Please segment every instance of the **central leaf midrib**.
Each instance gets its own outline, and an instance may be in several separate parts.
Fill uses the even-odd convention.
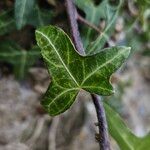
[[[46,39],[50,44],[53,48],[60,60],[66,70],[75,83],[79,88],[79,84],[78,83],[72,74],[69,70],[64,62],[58,52],[55,47],[51,41],[46,35],[39,31],[35,31],[40,34],[44,37],[46,38]]]

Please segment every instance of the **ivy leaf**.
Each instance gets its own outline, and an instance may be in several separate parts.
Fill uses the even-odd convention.
[[[41,53],[47,66],[49,72],[52,77],[52,82],[49,86],[47,91],[43,99],[42,104],[49,114],[53,116],[61,113],[68,109],[74,102],[76,97],[81,89],[85,90],[91,93],[95,93],[101,95],[109,95],[114,92],[113,88],[109,81],[111,74],[118,69],[128,56],[130,52],[130,48],[124,47],[116,47],[108,48],[101,52],[95,55],[87,56],[82,56],[77,53],[74,46],[68,36],[60,29],[56,27],[51,26],[47,26],[36,30],[36,39],[38,44],[41,49]]]
[[[139,137],[135,136],[125,124],[121,118],[108,104],[104,103],[104,105],[106,112],[106,116],[107,118],[109,131],[112,137],[115,139],[119,146],[121,150],[145,150],[149,148],[150,146],[150,134],[144,137]]]
[[[17,78],[22,79],[23,79],[29,68],[31,66],[35,63],[36,59],[40,57],[39,47],[38,49],[38,47],[34,47],[30,50],[28,51],[24,50],[19,46],[15,43],[11,41],[4,41],[0,43],[0,62],[7,62],[13,65],[14,69],[14,72]]]
[[[28,19],[32,13],[35,6],[35,0],[15,0],[15,13],[16,25],[18,29],[20,29],[26,24]]]
[[[105,27],[102,32],[102,33],[97,36],[96,37],[96,32],[91,28],[84,26],[83,29],[83,40],[86,51],[86,54],[90,54],[94,53],[99,52],[109,38],[109,37],[113,31],[114,25],[120,9],[121,3],[122,5],[122,0],[117,1],[117,3],[116,5],[114,1],[115,6],[108,1],[110,0],[104,0],[96,5],[93,0],[85,0],[87,1],[81,0],[76,0],[75,2],[78,7],[82,10],[83,10],[86,16],[86,20],[87,20],[91,23],[97,26],[100,24],[101,20],[104,21],[105,21]],[[93,41],[92,43],[90,42]]]
[[[150,2],[147,0],[141,0],[143,1],[139,0],[135,0],[139,5],[141,7],[150,7]]]
[[[35,5],[35,8],[34,6],[32,14],[30,14],[30,17],[28,17],[27,23],[32,25],[36,27],[39,27],[49,24],[51,20],[51,18],[53,14],[51,10],[42,9],[37,5]]]
[[[8,10],[10,11],[3,11],[0,15],[0,35],[3,35],[10,32],[16,28],[15,24],[15,20],[13,18],[11,14],[12,14],[12,10]]]

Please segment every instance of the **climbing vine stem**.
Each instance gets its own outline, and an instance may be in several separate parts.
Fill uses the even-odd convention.
[[[91,97],[95,107],[98,121],[99,122],[95,124],[98,126],[99,130],[99,134],[97,134],[97,139],[99,143],[100,147],[100,150],[110,150],[110,145],[108,133],[107,127],[107,123],[106,119],[105,112],[102,101],[101,100],[100,96],[99,96],[95,94],[91,94]],[[78,14],[75,6],[73,0],[65,0],[66,4],[66,8],[68,15],[69,20],[71,29],[72,37],[74,43],[77,51],[82,55],[85,55],[85,53],[81,39],[80,34],[78,27],[77,18],[78,20]]]

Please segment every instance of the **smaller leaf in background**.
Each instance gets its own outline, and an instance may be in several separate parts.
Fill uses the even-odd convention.
[[[150,147],[150,134],[142,138],[140,137],[135,136],[129,129],[125,124],[121,118],[108,104],[104,103],[104,105],[106,113],[106,119],[107,117],[109,131],[112,137],[115,139],[119,146],[121,150],[148,150]]]
[[[149,51],[149,47],[150,31],[149,20],[150,14],[150,10],[148,6],[148,4],[146,0],[145,1],[131,0],[133,1],[128,1],[128,13],[126,9],[124,9],[122,11],[122,16],[124,20],[124,30],[123,30],[125,34],[125,40],[126,44],[131,46],[132,48],[132,53],[139,51],[142,52],[142,51],[148,53],[145,51]]]
[[[15,43],[11,41],[4,41],[0,43],[0,62],[7,62],[13,65],[14,69],[14,72],[17,78],[22,79],[24,78],[29,68],[30,67],[31,67],[40,56],[39,48],[38,47],[34,47],[30,50],[29,51],[23,50],[20,46]]]
[[[4,11],[0,13],[0,35],[3,35],[12,31],[15,29],[16,29],[15,22],[15,20],[14,20],[12,15],[13,11],[11,10],[7,11]]]
[[[141,7],[150,7],[150,1],[148,0],[135,0],[140,6]]]
[[[144,32],[149,32],[148,35],[149,33],[149,37],[150,39],[150,24],[149,26],[150,22],[149,20],[150,16],[150,1],[148,0],[135,0],[135,3],[138,7],[138,14],[139,20],[142,25],[142,28]]]
[[[33,11],[35,6],[35,0],[15,0],[15,15],[16,25],[18,29],[20,29],[25,25],[26,25],[28,19],[32,13],[34,13],[34,11]]]
[[[51,18],[53,15],[52,11],[50,10],[38,8],[40,7],[37,5],[36,5],[33,10],[32,14],[30,14],[30,17],[28,17],[27,23],[32,25],[36,27],[36,28],[39,27],[49,24],[51,20]]]
[[[104,0],[98,4],[94,4],[94,1],[90,0],[85,0],[87,1],[81,0],[75,0],[76,4],[80,9],[84,11],[86,16],[85,18],[91,23],[97,26],[103,21],[105,22],[105,26],[101,34],[99,34],[97,38],[95,31],[93,29],[84,26],[83,35],[83,40],[86,51],[86,54],[90,54],[99,52],[109,38],[109,37],[113,31],[115,20],[116,22],[116,18],[118,15],[119,10],[122,3],[122,0],[117,1],[117,6],[113,6],[108,0]]]

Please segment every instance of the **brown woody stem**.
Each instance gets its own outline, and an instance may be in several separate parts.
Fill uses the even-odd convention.
[[[77,11],[75,5],[74,5],[72,0],[66,0],[66,6],[69,20],[71,28],[72,35],[73,41],[77,50],[80,54],[84,55],[85,53],[82,42],[80,36],[80,34],[78,28],[78,24],[76,20],[77,18],[77,13],[76,13]]]
[[[95,94],[91,94],[92,99],[96,110],[98,120],[99,134],[99,140],[100,150],[110,150],[110,145],[109,140],[107,127],[107,123],[106,119],[105,112],[102,102],[100,99],[100,96],[99,96]],[[76,48],[76,49],[80,54],[85,55],[85,53],[81,39],[80,34],[78,27],[77,19],[79,19],[77,14],[78,14],[75,6],[73,0],[65,0],[66,2],[66,7],[70,24],[71,28],[71,31],[74,44]],[[83,19],[82,20],[83,22]]]
[[[108,133],[107,124],[105,113],[104,106],[103,108],[103,103],[100,97],[101,96],[99,96],[95,94],[91,94],[94,105],[96,110],[98,122],[97,126],[99,127],[99,132],[98,137],[100,148],[102,150],[110,150],[110,146]]]

